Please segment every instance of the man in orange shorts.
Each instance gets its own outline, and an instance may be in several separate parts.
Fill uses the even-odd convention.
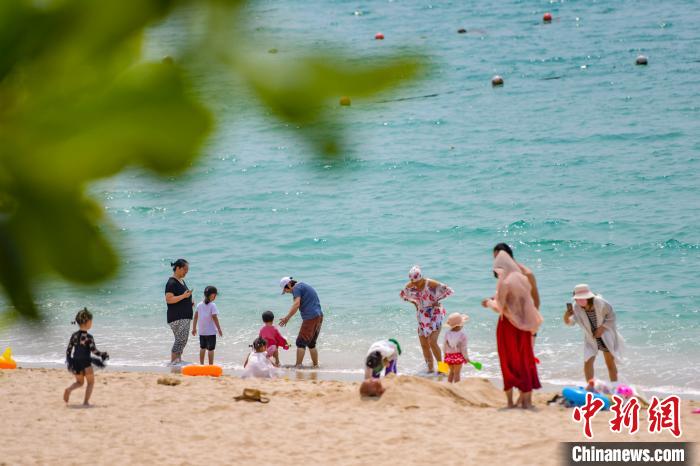
[[[323,321],[323,313],[317,293],[310,285],[302,282],[298,282],[291,277],[285,277],[280,280],[280,286],[282,289],[282,294],[288,293],[292,294],[294,300],[291,308],[286,316],[280,319],[279,324],[283,328],[298,310],[302,318],[302,322],[296,342],[297,349],[296,360],[296,367],[301,368],[306,349],[308,347],[314,369],[318,367],[318,353],[316,345]]]

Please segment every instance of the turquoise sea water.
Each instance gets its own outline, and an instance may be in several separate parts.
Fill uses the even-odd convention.
[[[349,149],[337,162],[319,161],[290,128],[270,118],[250,96],[230,91],[240,83],[212,79],[197,91],[207,98],[220,119],[199,163],[183,178],[159,181],[142,172],[130,172],[96,186],[95,192],[120,230],[124,262],[120,278],[93,290],[50,284],[41,296],[48,315],[42,330],[21,325],[0,332],[0,346],[11,345],[20,363],[60,364],[76,310],[86,304],[96,315],[93,332],[99,346],[112,353],[112,366],[164,366],[173,338],[166,324],[163,291],[171,260],[185,256],[192,265],[187,281],[199,296],[205,285],[217,285],[225,339],[220,340],[216,358],[227,368],[239,368],[266,308],[282,317],[290,305],[290,296],[279,296],[278,278],[289,274],[316,287],[327,315],[319,345],[324,372],[359,373],[367,346],[377,338],[396,337],[406,349],[398,368],[407,373],[422,369],[413,307],[397,298],[411,264],[421,264],[426,275],[452,285],[456,294],[444,302],[447,310],[471,314],[467,330],[472,358],[484,362],[484,375],[499,376],[495,339],[496,315],[478,306],[494,289],[490,249],[501,240],[513,245],[517,259],[531,267],[538,278],[545,322],[536,346],[541,380],[555,384],[582,380],[582,331],[562,325],[561,315],[574,284],[585,281],[614,304],[620,330],[627,341],[627,363],[619,368],[622,378],[649,390],[700,395],[700,269],[700,36],[697,31],[700,4],[693,2],[507,2],[416,2],[262,1],[250,8],[249,40],[263,52],[274,46],[280,55],[341,44],[352,54],[374,60],[384,51],[421,50],[433,60],[426,77],[392,92],[345,107],[329,104],[333,112],[342,112],[349,129]],[[155,58],[174,53],[181,31],[176,17],[152,31],[145,55]],[[494,73],[504,76],[505,87],[493,90],[489,80]],[[199,345],[191,339],[184,359],[195,360]],[[640,52],[650,57],[647,68],[633,65]],[[297,316],[283,334],[294,336],[300,322]],[[540,23],[545,10],[554,13],[553,24]],[[601,356],[596,375],[608,377]],[[292,353],[282,354],[283,363],[293,363]],[[372,40],[378,30],[386,35],[385,41]]]

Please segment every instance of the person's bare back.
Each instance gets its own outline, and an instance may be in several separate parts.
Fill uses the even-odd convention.
[[[521,271],[527,278],[530,284],[531,288],[531,295],[534,302],[535,307],[539,310],[540,306],[540,300],[537,285],[536,279],[534,274],[529,268],[519,262],[518,265]]]

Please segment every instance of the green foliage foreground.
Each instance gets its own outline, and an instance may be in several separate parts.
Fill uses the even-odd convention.
[[[138,0],[1,0],[0,5],[0,215],[0,285],[12,305],[5,317],[38,319],[41,315],[33,293],[44,277],[56,276],[72,282],[88,284],[106,280],[116,272],[120,259],[109,239],[113,228],[100,205],[86,194],[90,182],[115,175],[127,167],[142,167],[160,175],[171,175],[189,168],[214,124],[212,115],[190,89],[197,86],[188,71],[198,67],[242,77],[254,94],[281,120],[296,125],[321,156],[330,157],[342,150],[342,137],[327,104],[342,95],[366,96],[413,76],[419,68],[419,60],[398,57],[382,59],[380,64],[359,65],[317,54],[285,59],[282,55],[254,54],[236,34],[244,20],[242,2],[218,0],[200,1]],[[206,33],[190,39],[175,61],[147,62],[141,57],[144,29],[172,14],[176,8],[188,8],[193,18],[204,18]]]

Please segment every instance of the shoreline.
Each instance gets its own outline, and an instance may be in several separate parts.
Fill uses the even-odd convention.
[[[514,464],[528,464],[561,465],[560,442],[585,441],[580,424],[573,422],[570,409],[546,404],[546,393],[534,394],[534,410],[506,409],[502,391],[485,379],[472,378],[450,385],[419,377],[391,376],[382,380],[387,390],[380,399],[359,398],[359,383],[328,380],[242,379],[228,375],[217,378],[172,376],[181,383],[172,387],[156,383],[163,373],[141,372],[97,372],[90,409],[81,409],[83,389],[76,390],[68,406],[61,399],[62,390],[75,379],[59,369],[24,369],[0,372],[0,398],[7,401],[7,409],[3,410],[4,441],[0,448],[3,464],[74,464],[87,458],[94,464],[200,464],[204,458],[215,464],[301,464],[313,457],[322,464],[369,464],[382,451],[398,464],[424,464],[437,461],[450,465],[484,462],[510,462]],[[609,412],[602,412],[593,419],[594,441],[689,441],[700,438],[700,415],[690,414],[700,403],[686,400],[681,404],[683,436],[676,440],[670,433],[650,434],[646,431],[646,413],[640,413],[640,431],[635,434],[609,432]],[[246,388],[258,388],[271,399],[268,404],[233,401]],[[41,439],[42,448],[27,448],[27,439]]]
[[[364,372],[360,370],[328,370],[323,368],[317,369],[306,367],[299,369],[283,366],[283,371],[279,379],[286,379],[298,381],[324,381],[347,382],[359,382],[363,380]],[[112,364],[103,369],[98,369],[94,372],[98,375],[104,373],[143,373],[163,375],[180,375],[182,366],[154,366],[116,365]],[[67,372],[64,364],[52,363],[36,363],[18,361],[18,369],[49,369]],[[546,394],[560,393],[563,388],[577,385],[570,383],[556,383],[540,380],[542,388],[534,392]],[[700,394],[662,392],[644,389],[643,394],[647,398],[654,395],[661,397],[665,397],[671,394],[678,395],[684,400],[700,401]],[[441,375],[429,376],[418,374],[398,372],[400,376],[417,377],[447,384],[447,375]],[[463,379],[485,379],[500,389],[501,385],[501,379],[497,377],[481,377],[473,375],[468,376],[463,373]],[[224,376],[240,377],[244,369],[234,369],[223,366],[224,370]]]

